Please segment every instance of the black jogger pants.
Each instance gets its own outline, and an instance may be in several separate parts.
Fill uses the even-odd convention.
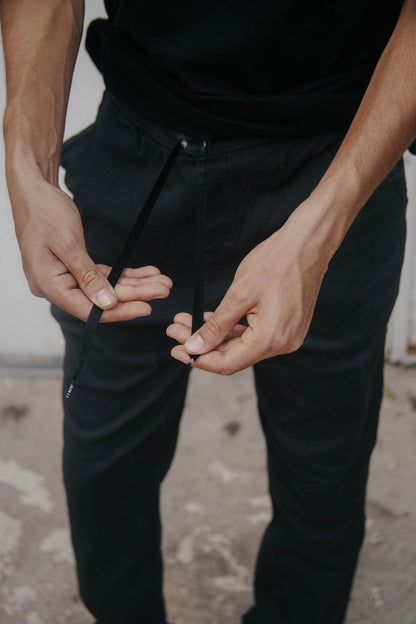
[[[204,202],[204,242],[205,310],[214,310],[229,286],[239,262],[254,246],[277,230],[319,182],[343,137],[334,135],[290,140],[254,138],[205,143],[186,136],[129,264],[133,266],[155,265],[172,278],[175,286],[167,300],[152,301],[153,315],[131,321],[98,325],[91,350],[70,399],[64,401],[64,475],[81,597],[100,624],[161,624],[165,622],[160,545],[159,488],[173,457],[190,369],[169,356],[173,341],[164,335],[176,312],[192,310],[194,289],[196,225],[199,202]],[[263,537],[256,566],[254,606],[243,616],[244,624],[342,624],[364,530],[364,501],[370,454],[375,442],[382,387],[385,329],[397,292],[404,247],[406,192],[401,160],[364,206],[331,262],[321,289],[308,336],[298,352],[265,360],[254,366],[260,418],[266,439],[273,517]],[[141,119],[106,92],[95,123],[65,143],[63,158],[67,183],[83,218],[87,249],[95,261],[112,265],[161,167],[181,135]],[[52,311],[62,328],[66,341],[65,388],[77,364],[84,323],[53,305]]]

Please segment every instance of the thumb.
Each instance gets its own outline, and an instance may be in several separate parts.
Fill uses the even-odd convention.
[[[240,297],[236,300],[235,293],[230,287],[219,306],[203,326],[183,344],[187,352],[192,355],[197,355],[208,352],[221,344],[235,326],[245,314],[247,306],[247,302],[243,303]]]
[[[68,268],[78,283],[79,287],[91,302],[103,309],[110,309],[118,302],[117,298],[112,287],[103,274],[87,253],[86,249],[77,249],[76,258],[72,257],[65,263]]]

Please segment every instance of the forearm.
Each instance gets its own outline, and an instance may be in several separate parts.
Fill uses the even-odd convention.
[[[38,172],[51,183],[57,185],[58,173],[68,99],[73,71],[82,31],[84,4],[82,0],[0,0],[0,13],[6,70],[7,92],[7,106],[3,124],[6,149],[6,164],[9,187],[13,184],[15,172],[24,169]]]
[[[332,255],[341,242],[350,225],[371,194],[392,168],[416,135],[416,0],[406,0],[394,32],[377,65],[364,97],[346,136],[328,170],[308,200],[308,211],[301,206],[298,214],[294,214],[294,220],[305,219],[309,221],[308,226],[315,228],[317,239],[325,241],[328,254]]]

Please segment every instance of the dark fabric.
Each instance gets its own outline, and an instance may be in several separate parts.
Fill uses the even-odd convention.
[[[346,2],[330,0],[226,0],[171,2],[164,1],[106,0],[109,20],[96,20],[89,26],[86,43],[90,55],[103,74],[107,88],[146,116],[201,137],[209,139],[243,135],[301,136],[343,130],[348,126],[361,100],[374,68],[393,30],[403,1],[353,0]]]
[[[129,264],[130,258],[135,248],[150,215],[181,146],[181,142],[177,141],[172,149],[143,205],[138,212],[138,214],[118,255],[113,263],[111,270],[107,278],[111,286],[115,287],[123,271]],[[80,373],[88,355],[89,350],[93,341],[95,333],[103,311],[99,306],[93,305],[85,325],[80,352],[76,368],[73,374],[67,391],[65,396],[68,400],[71,395],[76,381]],[[196,297],[193,309],[193,317],[196,317],[198,325],[201,326],[203,322],[202,313],[202,297]],[[195,288],[196,292],[200,291],[203,297],[203,292],[202,288]],[[199,227],[198,232],[204,229]]]
[[[194,279],[194,254],[197,202],[205,201],[206,219],[205,272],[207,309],[215,309],[229,285],[240,261],[256,244],[277,230],[318,182],[332,158],[342,137],[334,136],[265,141],[244,138],[211,144],[207,154],[201,143],[189,137],[189,149],[179,153],[133,257],[132,266],[155,265],[172,278],[175,285],[168,299],[152,302],[153,315],[125,322],[98,325],[93,347],[71,400],[64,403],[64,477],[82,599],[100,624],[160,624],[166,620],[161,586],[163,569],[160,551],[159,487],[172,460],[190,369],[169,356],[174,342],[164,334],[175,313],[192,310]],[[382,383],[382,369],[385,328],[396,295],[404,248],[406,191],[401,160],[372,196],[352,226],[330,264],[318,300],[310,330],[303,346],[295,353],[266,360],[254,366],[260,416],[267,443],[269,479],[274,513],[261,545],[255,573],[255,605],[243,617],[244,624],[342,624],[364,528],[364,501],[369,459],[375,440]],[[112,264],[158,172],[179,136],[135,115],[107,94],[94,124],[66,143],[63,155],[67,183],[80,210],[85,229],[87,247],[95,261]],[[66,341],[65,386],[76,363],[84,323],[54,306],[51,311],[61,325]]]

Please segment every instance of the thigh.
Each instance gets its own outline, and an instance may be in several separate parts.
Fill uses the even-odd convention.
[[[70,400],[64,399],[64,437],[65,449],[79,459],[98,463],[102,467],[117,463],[124,455],[140,450],[138,462],[155,461],[155,477],[158,482],[165,473],[165,464],[158,452],[166,452],[164,448],[165,437],[176,430],[186,391],[189,369],[170,357],[171,341],[160,326],[142,326],[131,323],[110,323],[98,325],[91,350]],[[64,378],[64,388],[66,388],[77,362],[82,340],[84,324],[76,318],[53,306],[52,313],[60,325],[65,339]],[[148,480],[149,474],[143,474],[143,479]]]

